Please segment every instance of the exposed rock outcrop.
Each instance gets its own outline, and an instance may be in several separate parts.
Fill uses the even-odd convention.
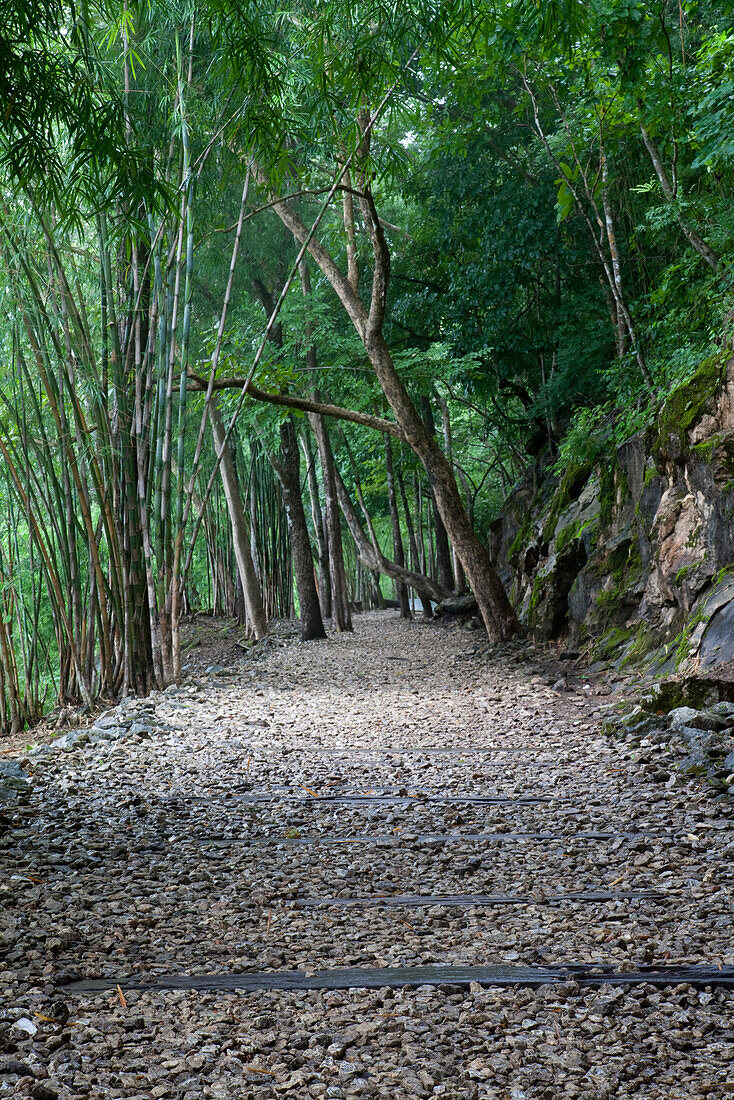
[[[519,488],[510,498],[493,530],[493,551],[499,570],[529,631],[540,640],[569,634],[574,643],[592,642],[596,653],[624,664],[654,654],[659,671],[707,669],[712,675],[734,673],[734,358],[719,355],[703,363],[691,380],[670,393],[652,425],[620,446],[593,468],[571,467],[560,476],[548,473]]]
[[[446,616],[454,618],[478,614],[478,608],[477,599],[471,594],[468,595],[447,597],[436,606],[434,614],[438,619]]]

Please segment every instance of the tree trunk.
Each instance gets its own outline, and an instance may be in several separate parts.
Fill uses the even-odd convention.
[[[414,569],[418,569],[419,557],[418,547],[416,539],[415,529],[405,486],[402,476],[398,473],[395,479],[399,488],[404,508],[409,549],[410,556],[410,560]]]
[[[416,529],[417,555],[418,568],[423,572],[428,573],[428,568],[430,564],[427,557],[426,550],[424,527],[424,517],[422,484],[421,479],[417,471],[414,471],[413,480],[413,490],[416,506]]]
[[[328,432],[323,417],[316,414],[310,414],[309,418],[316,437],[322,469],[326,510],[326,525],[328,537],[329,561],[331,587],[332,621],[338,631],[343,632],[352,630],[351,616],[349,610],[339,510],[337,498],[335,468]]]
[[[444,442],[444,453],[453,469],[453,444],[448,404],[444,396],[439,398],[441,411]],[[461,562],[454,548],[452,548],[452,556],[454,579],[454,590],[459,593],[464,592],[466,585],[466,580]],[[473,526],[473,519],[470,517]]]
[[[387,606],[384,596],[381,589],[380,580],[380,571],[378,570],[371,571],[373,594],[373,601],[378,610],[385,610]]]
[[[677,198],[676,191],[667,174],[660,151],[644,126],[641,126],[641,133],[663,192],[668,202],[673,205],[677,205]],[[720,261],[720,257],[686,221],[678,207],[676,215],[678,223],[685,237],[691,245],[713,270],[718,272]]]
[[[228,442],[224,448],[220,468],[220,472],[231,523],[235,556],[244,594],[250,623],[256,638],[260,640],[267,632],[267,622],[263,606],[260,588],[250,548],[250,535],[246,519],[233,456]],[[217,452],[221,450],[226,437],[216,403],[213,399],[209,407],[209,418],[215,445]]]
[[[258,503],[256,487],[256,478],[253,470],[250,477],[250,519],[249,523],[250,551],[255,576],[262,592],[264,588],[266,579],[263,574],[260,562],[258,547],[259,524],[258,519]]]
[[[366,348],[380,383],[408,444],[418,457],[426,470],[437,507],[449,537],[456,548],[490,636],[499,640],[508,638],[520,628],[501,581],[492,564],[487,550],[477,536],[467,515],[451,468],[436,441],[425,428],[394,366],[388,347],[381,333],[376,333],[367,341]]]
[[[281,448],[281,461],[276,460],[268,451],[268,456],[282,487],[292,554],[292,560],[299,603],[302,631],[300,640],[305,641],[326,637],[314,574],[311,546],[301,494],[300,475],[300,460],[297,435],[291,414],[282,422],[280,430]],[[255,290],[263,305],[268,317],[275,313],[276,299],[259,276],[254,281]],[[283,345],[283,334],[282,325],[277,323],[270,334],[270,340],[280,349]],[[313,356],[311,340],[310,326],[306,328],[307,356]],[[311,291],[307,283],[303,288],[304,295]]]
[[[400,520],[395,492],[392,447],[390,437],[385,436],[385,456],[387,491],[393,538],[393,556],[396,564],[405,567],[405,558],[400,526]],[[395,584],[397,598],[400,604],[400,612],[401,618],[412,619],[409,602],[407,586],[404,581],[396,579]]]
[[[390,266],[390,254],[367,181],[361,180],[363,214],[371,240],[374,262],[370,306],[368,311],[330,254],[315,234],[310,234],[302,220],[287,202],[275,200],[273,209],[298,241],[307,245],[310,255],[333,287],[361,340],[405,442],[414,451],[426,470],[441,518],[461,560],[490,636],[497,639],[508,638],[519,629],[518,621],[487,551],[478,538],[468,518],[450,465],[423,423],[394,364],[382,330],[386,308]],[[262,173],[255,169],[260,181],[264,182]]]
[[[311,448],[309,436],[304,432],[300,438],[306,464],[313,526],[317,544],[318,566],[318,589],[322,618],[331,618],[331,587],[327,532],[319,495],[318,480],[316,474],[315,457]]]
[[[338,470],[335,468],[336,489],[341,509],[354,542],[358,558],[367,569],[402,581],[414,588],[420,594],[422,601],[440,600],[449,594],[449,590],[443,590],[430,578],[420,573],[412,571],[394,562],[388,561],[363,530],[354,505]]]
[[[437,579],[442,588],[451,591],[454,583],[453,571],[448,536],[437,505],[435,495],[432,490],[432,504],[435,532]],[[432,437],[436,438],[436,429],[430,399],[426,394],[421,397],[421,407],[422,417],[426,427]]]
[[[292,416],[288,416],[281,424],[280,430],[281,446],[281,462],[275,467],[281,481],[290,536],[296,585],[300,610],[301,628],[301,640],[306,641],[326,637],[314,575],[312,551],[301,494],[299,448]]]

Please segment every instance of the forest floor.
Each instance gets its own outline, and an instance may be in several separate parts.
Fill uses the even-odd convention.
[[[600,725],[607,686],[571,679],[575,691],[554,692],[547,654],[519,644],[496,652],[463,628],[400,622],[395,611],[356,616],[356,632],[303,646],[277,638],[260,653],[144,700],[123,702],[89,737],[66,737],[32,756],[37,786],[1,840],[0,1094],[50,1100],[118,1098],[383,1097],[393,1100],[430,1096],[503,1100],[569,1097],[719,1098],[734,1091],[734,991],[685,985],[582,988],[574,979],[533,989],[449,984],[330,990],[117,990],[124,979],[363,968],[611,963],[628,972],[648,963],[734,963],[731,881],[734,829],[729,803],[605,738]],[[74,977],[107,979],[105,991],[80,993],[63,984]]]

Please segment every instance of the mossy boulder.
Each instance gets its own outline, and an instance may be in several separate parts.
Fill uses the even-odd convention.
[[[689,455],[692,446],[701,441],[692,440],[689,434],[702,420],[706,414],[711,415],[716,407],[718,397],[726,379],[729,357],[727,352],[713,355],[702,362],[692,377],[685,383],[675,388],[666,399],[649,434],[647,446],[662,470],[669,462],[680,463]],[[708,431],[709,437],[715,433]]]
[[[540,640],[571,634],[574,645],[588,643],[600,658],[612,659],[622,668],[640,663],[649,675],[665,673],[696,654],[708,661],[734,650],[734,601],[713,605],[704,601],[718,587],[722,569],[734,568],[734,361],[722,353],[705,360],[691,379],[668,394],[649,429],[625,441],[594,467],[571,463],[562,472],[536,470],[530,479],[514,492],[493,528],[492,550],[501,575],[528,630]]]

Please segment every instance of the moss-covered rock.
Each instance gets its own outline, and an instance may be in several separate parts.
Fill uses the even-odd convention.
[[[571,633],[574,645],[585,643],[600,657],[614,660],[619,667],[637,666],[665,670],[692,658],[711,622],[707,653],[722,651],[727,629],[732,633],[730,651],[734,653],[734,598],[728,611],[705,602],[705,597],[718,588],[722,568],[734,567],[734,362],[722,353],[704,361],[691,379],[668,394],[649,429],[629,439],[595,467],[572,463],[561,473],[539,471],[513,495],[493,531],[494,556],[524,624],[538,638],[545,639]]]
[[[688,436],[689,431],[700,421],[704,414],[715,401],[726,377],[728,352],[722,352],[712,356],[703,361],[690,380],[674,389],[665,400],[651,429],[649,439],[650,451],[663,469],[668,460],[679,462],[689,453],[692,444]]]

